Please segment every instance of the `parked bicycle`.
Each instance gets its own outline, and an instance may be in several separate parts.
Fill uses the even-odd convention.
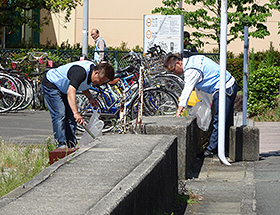
[[[20,94],[17,84],[15,80],[12,76],[7,75],[3,73],[0,73],[0,113],[3,113],[8,111],[12,109],[17,103],[19,98],[20,98],[24,95]]]
[[[99,111],[101,118],[105,123],[105,129],[102,131],[110,131],[118,122],[122,121],[127,122],[121,117],[128,117],[128,121],[136,118],[138,113],[139,103],[138,94],[139,84],[138,80],[139,74],[138,66],[148,63],[144,61],[134,53],[130,53],[128,57],[130,58],[129,61],[133,62],[130,66],[116,71],[116,75],[115,78],[119,80],[112,85],[108,84],[99,88],[91,88],[92,93],[96,98],[99,104]],[[176,95],[163,86],[154,83],[149,80],[148,76],[145,76],[143,95],[143,116],[164,115],[168,114],[172,115],[176,113],[178,102]],[[92,113],[92,109],[87,100],[83,95],[78,95],[77,97],[80,114],[88,121]],[[122,133],[126,125],[122,125],[120,130]],[[79,131],[84,129],[78,126]]]

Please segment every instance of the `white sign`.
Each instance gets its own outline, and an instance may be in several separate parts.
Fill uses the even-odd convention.
[[[184,20],[183,15],[144,15],[144,33],[143,37],[144,39],[144,43],[143,47],[144,54],[147,53],[148,49],[155,45],[159,45],[167,53],[171,52],[174,53],[183,53],[183,34]]]

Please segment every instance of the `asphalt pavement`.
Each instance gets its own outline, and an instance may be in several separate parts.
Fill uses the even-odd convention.
[[[49,138],[53,143],[54,141],[52,127],[51,118],[49,112],[44,110],[25,110],[21,111],[4,113],[0,113],[0,139],[10,143],[36,144],[45,143]],[[80,137],[82,133],[77,131],[77,136]]]
[[[53,138],[52,126],[51,121],[50,115],[48,111],[32,110],[26,110],[22,111],[3,113],[0,114],[0,138],[7,142],[13,143],[38,144],[43,143],[49,138]]]
[[[199,158],[197,164],[197,177],[180,183],[180,190],[193,193],[194,204],[188,206],[184,215],[194,214],[199,215],[230,215],[275,215],[280,214],[280,206],[279,202],[280,196],[280,122],[256,122],[255,125],[260,129],[260,152],[259,161],[251,162],[230,162],[231,166],[222,165],[218,157],[208,158]]]
[[[190,180],[180,182],[180,189],[191,191],[195,194],[195,199],[198,202],[190,205],[186,209],[185,214],[195,214],[199,215],[206,214],[232,214],[236,215],[240,214],[245,215],[257,214],[262,215],[271,215],[280,214],[280,203],[279,205],[280,194],[280,122],[256,122],[255,125],[260,129],[260,160],[253,162],[231,162],[232,166],[226,166],[222,164],[217,157],[204,159],[200,158],[197,162],[197,177]],[[18,143],[34,143],[39,144],[45,141],[47,138],[52,137],[52,127],[49,112],[45,111],[31,111],[27,110],[25,111],[15,112],[0,114],[0,136],[2,140]]]

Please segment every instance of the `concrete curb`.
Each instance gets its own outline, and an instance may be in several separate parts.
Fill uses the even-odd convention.
[[[150,190],[144,187],[144,184],[150,183],[151,180],[159,184],[161,179],[162,181],[164,177],[158,177],[157,173],[153,172],[159,172],[158,168],[162,169],[161,165],[166,166],[165,161],[167,159],[169,163],[167,167],[169,171],[165,173],[169,179],[173,178],[173,180],[168,180],[166,186],[170,188],[174,194],[178,193],[177,166],[175,154],[177,153],[177,142],[175,136],[170,136],[163,141],[169,141],[169,144],[157,145],[154,149],[152,154],[148,157],[127,176],[114,187],[114,188],[86,213],[86,215],[93,214],[99,215],[108,214],[150,214],[152,207],[159,203],[163,205],[158,208],[166,208],[166,210],[172,206],[173,202],[169,200],[164,200],[161,195],[156,195],[157,200],[150,197],[150,203],[147,203],[147,199],[139,197],[149,191],[153,197],[152,191],[154,188],[150,187]],[[174,141],[167,140],[174,138]],[[148,204],[151,207],[147,207]],[[160,211],[163,212],[168,212],[166,211]]]
[[[153,117],[143,117],[143,121],[141,127],[137,131],[138,133],[152,135],[156,134],[169,135],[174,135],[178,137],[178,175],[179,179],[193,178],[192,168],[196,160],[198,139],[197,136],[197,127],[195,121],[195,117],[188,116],[188,117],[161,116],[155,116]]]

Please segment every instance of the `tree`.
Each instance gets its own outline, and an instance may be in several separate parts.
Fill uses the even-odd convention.
[[[79,4],[81,3],[81,0],[35,0],[37,1],[29,0],[0,0],[0,27],[5,27],[9,30],[17,29],[23,25],[26,24],[36,30],[40,30],[40,25],[36,21],[34,17],[38,16],[38,13],[34,12],[35,9],[40,10],[45,9],[51,13],[56,13],[65,12],[65,21],[70,21],[71,10],[75,8]],[[50,18],[44,17],[40,24],[47,24]]]
[[[185,10],[184,8],[179,8],[179,0],[163,0],[162,2],[164,6],[155,8],[152,12],[155,13],[160,13],[164,15],[184,15],[184,19],[185,25],[197,29],[191,34],[195,37],[194,41],[199,48],[205,45],[201,38],[211,39],[205,44],[215,41],[218,45],[218,49],[220,42],[220,34],[221,0],[185,0],[184,2],[188,5],[195,5],[197,9],[192,11]],[[254,0],[228,0],[228,44],[238,38],[243,39],[244,31],[244,26],[248,26],[250,28],[249,37],[258,38],[262,39],[270,34],[265,23],[268,17],[272,16],[272,9],[280,9],[276,4],[279,0],[271,0],[271,2],[259,6]]]

